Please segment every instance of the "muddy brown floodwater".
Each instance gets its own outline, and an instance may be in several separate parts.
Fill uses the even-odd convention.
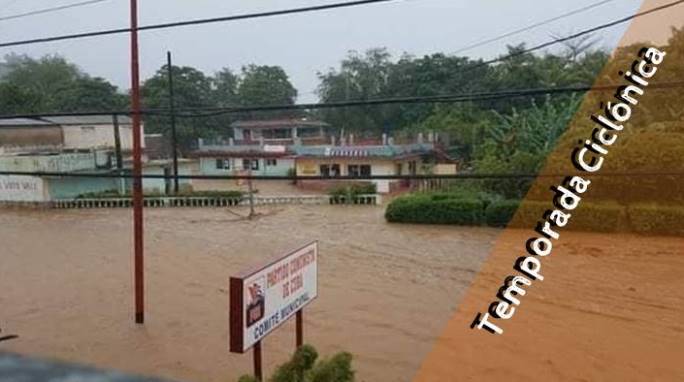
[[[479,228],[395,225],[384,223],[383,208],[364,206],[289,206],[258,209],[264,215],[253,221],[242,220],[235,213],[246,215],[247,209],[177,209],[147,210],[145,220],[147,323],[143,326],[133,325],[131,210],[14,211],[0,209],[0,327],[21,337],[2,346],[5,350],[186,381],[231,381],[251,371],[251,356],[228,353],[228,278],[248,266],[269,259],[314,240],[320,241],[319,298],[305,310],[305,341],[314,344],[324,356],[343,350],[353,353],[358,381],[408,381],[412,379],[487,255],[500,230]],[[269,375],[275,365],[286,360],[295,347],[294,322],[289,322],[264,340],[264,360]]]

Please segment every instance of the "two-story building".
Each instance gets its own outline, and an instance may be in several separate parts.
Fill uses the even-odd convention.
[[[233,133],[233,137],[237,144],[251,144],[255,142],[263,142],[269,144],[283,145],[294,144],[299,141],[302,144],[321,144],[325,142],[329,133],[330,125],[324,122],[305,118],[299,119],[252,120],[236,121],[231,126]]]

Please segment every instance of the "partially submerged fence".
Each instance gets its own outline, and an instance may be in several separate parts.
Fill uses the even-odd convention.
[[[340,205],[380,205],[382,200],[380,195],[374,194],[370,195],[356,195],[352,197],[323,195],[270,196],[253,196],[254,205],[309,204],[323,205],[327,204]],[[144,198],[143,205],[147,208],[158,208],[189,207],[200,208],[241,206],[250,205],[249,197],[238,198],[216,197],[156,197],[154,198]],[[132,208],[132,200],[128,198],[87,198],[81,199],[60,200],[46,203],[47,207],[59,209],[89,209],[112,208]]]

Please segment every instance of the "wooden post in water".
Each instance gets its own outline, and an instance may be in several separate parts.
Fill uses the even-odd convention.
[[[255,214],[254,203],[254,194],[252,176],[252,163],[250,158],[249,162],[248,181],[248,190],[249,196],[250,210],[249,219],[253,218]]]
[[[254,345],[253,352],[254,371],[254,375],[257,381],[261,382],[263,380],[262,367],[262,359],[261,344],[261,340]]]
[[[296,312],[296,348],[297,350],[302,347],[304,343],[303,342],[303,309]]]

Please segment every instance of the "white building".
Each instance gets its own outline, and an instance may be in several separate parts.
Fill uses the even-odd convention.
[[[59,117],[48,117],[37,119],[18,119],[0,120],[0,154],[5,153],[76,150],[114,149],[116,145],[115,130],[113,117],[109,115],[99,116]],[[121,151],[127,152],[132,150],[133,142],[132,120],[128,117],[118,116]],[[145,147],[143,139],[142,147]]]

